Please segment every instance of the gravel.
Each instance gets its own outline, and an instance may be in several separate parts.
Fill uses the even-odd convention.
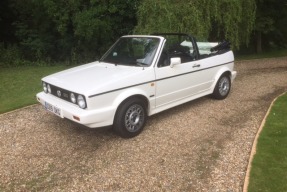
[[[262,120],[272,100],[280,94],[287,91],[287,56],[283,58],[255,60],[236,62],[236,68],[238,75],[234,82],[231,93],[227,99],[220,101],[207,97],[201,98],[150,117],[145,129],[138,137],[131,139],[123,139],[114,134],[110,128],[89,129],[66,120],[61,119],[45,111],[41,105],[35,105],[12,112],[0,115],[0,191],[208,191],[212,192],[223,191],[233,192],[242,191],[244,179],[251,149],[256,134]]]

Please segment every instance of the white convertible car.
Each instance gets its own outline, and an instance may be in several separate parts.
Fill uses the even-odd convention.
[[[173,107],[206,95],[211,95],[217,99],[223,99],[227,97],[231,88],[231,84],[236,76],[236,71],[233,71],[234,65],[234,57],[233,53],[230,49],[230,44],[226,42],[219,43],[214,47],[207,47],[208,43],[197,43],[194,37],[186,34],[174,33],[162,33],[164,34],[142,35],[131,35],[121,37],[103,56],[100,60],[95,62],[73,68],[42,78],[43,92],[37,93],[37,100],[49,111],[62,118],[66,118],[91,128],[103,127],[113,125],[114,130],[121,136],[127,138],[133,137],[139,134],[143,129],[146,123],[147,117]]]

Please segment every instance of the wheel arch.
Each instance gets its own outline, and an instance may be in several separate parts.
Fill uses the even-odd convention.
[[[125,102],[134,98],[137,98],[144,102],[146,109],[146,113],[149,114],[150,104],[150,103],[147,96],[145,94],[137,92],[138,93],[134,92],[135,93],[130,92],[129,94],[123,94],[119,95],[115,101],[114,100],[114,105],[116,105],[117,106],[115,114],[116,115],[119,109]]]
[[[222,69],[221,70],[216,73],[218,74],[216,74],[214,79],[215,79],[213,83],[211,91],[212,89],[213,91],[220,77],[224,75],[228,75],[231,80],[232,75],[232,71],[231,73],[230,69],[226,68],[224,68]]]
[[[128,97],[121,102],[119,106],[120,106],[125,102],[131,99],[137,98],[138,99],[139,99],[144,102],[147,112],[148,112],[149,106],[149,102],[146,96],[139,94],[135,94],[137,95],[132,95]]]

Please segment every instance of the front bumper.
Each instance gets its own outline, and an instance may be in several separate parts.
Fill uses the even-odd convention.
[[[56,97],[50,94],[47,94],[43,92],[41,92],[36,95],[37,99],[44,107],[47,102],[61,111],[59,116],[62,118],[66,118],[78,123],[86,126],[91,128],[95,128],[100,127],[109,126],[113,124],[113,121],[116,110],[116,108],[112,106],[110,107],[99,109],[92,110],[90,109],[82,109],[80,108],[76,105]]]
[[[237,75],[237,72],[236,71],[232,71],[231,78],[231,82],[233,82]]]

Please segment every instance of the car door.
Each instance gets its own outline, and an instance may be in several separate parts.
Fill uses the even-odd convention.
[[[183,46],[175,48],[176,50],[169,50],[174,48],[171,46],[169,46],[167,41],[165,44],[158,62],[158,64],[155,68],[156,80],[156,108],[168,108],[176,105],[182,103],[181,101],[186,100],[201,93],[206,90],[210,87],[210,78],[206,76],[202,66],[202,61],[198,59],[194,53],[193,44],[185,40],[184,42],[180,42],[177,46]],[[180,59],[182,63],[172,66],[170,64],[170,59],[172,58]],[[183,50],[188,48],[190,50]]]

